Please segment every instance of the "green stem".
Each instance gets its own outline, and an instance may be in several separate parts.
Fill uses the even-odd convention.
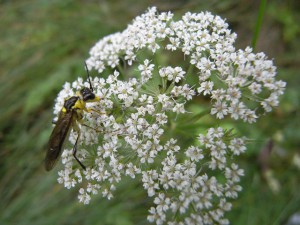
[[[117,67],[120,74],[119,76],[122,80],[126,80],[124,79],[125,77],[125,72],[121,65],[119,64],[118,63]]]
[[[187,72],[186,77],[186,78],[192,73],[195,66],[196,65],[191,64],[190,65]]]
[[[208,109],[203,111],[199,113],[198,113],[190,118],[189,121],[190,122],[194,123],[196,122],[203,117],[209,114],[210,114],[210,109]]]
[[[165,92],[166,88],[166,79],[163,77],[161,77],[162,87],[163,92]]]

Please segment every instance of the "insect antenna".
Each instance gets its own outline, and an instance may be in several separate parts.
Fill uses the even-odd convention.
[[[89,83],[90,84],[90,88],[92,91],[93,92],[94,91],[92,85],[90,78],[90,76],[88,68],[86,62],[84,62],[87,74]]]

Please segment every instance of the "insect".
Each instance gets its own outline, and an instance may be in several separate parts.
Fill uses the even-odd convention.
[[[77,137],[75,143],[73,147],[73,155],[76,160],[85,171],[86,168],[81,161],[76,157],[77,149],[77,144],[80,137],[80,130],[78,124],[82,124],[83,126],[82,119],[85,111],[86,112],[94,111],[86,107],[86,103],[91,102],[96,102],[100,101],[100,97],[96,96],[93,91],[94,91],[91,82],[90,77],[86,63],[85,66],[87,73],[88,79],[90,86],[89,88],[85,87],[81,89],[79,93],[65,100],[64,104],[62,108],[55,126],[52,132],[48,143],[46,156],[45,159],[45,167],[46,171],[52,170],[59,158],[62,152],[63,146],[65,141],[69,135],[71,130],[74,129],[77,133]]]

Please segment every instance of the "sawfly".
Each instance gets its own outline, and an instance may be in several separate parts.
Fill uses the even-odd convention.
[[[88,69],[85,62],[85,66],[90,87],[89,88],[85,87],[80,90],[76,95],[66,99],[58,117],[56,124],[50,136],[49,143],[48,141],[47,151],[45,159],[45,167],[46,171],[52,170],[59,158],[62,152],[64,143],[69,136],[70,132],[72,129],[76,131],[78,136],[73,147],[73,155],[76,160],[85,171],[86,168],[81,161],[76,157],[77,149],[77,144],[80,137],[80,130],[78,124],[85,125],[81,122],[85,112],[96,111],[86,107],[86,103],[93,102],[100,102],[100,97],[96,96],[93,89]]]

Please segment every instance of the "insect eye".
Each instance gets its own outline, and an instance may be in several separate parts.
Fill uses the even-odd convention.
[[[92,91],[91,89],[87,88],[82,88],[80,92],[84,101],[92,100],[95,99],[95,95]]]
[[[64,107],[67,111],[68,112],[70,111],[75,104],[77,102],[78,98],[77,96],[74,96],[70,98],[65,101],[64,106]]]

